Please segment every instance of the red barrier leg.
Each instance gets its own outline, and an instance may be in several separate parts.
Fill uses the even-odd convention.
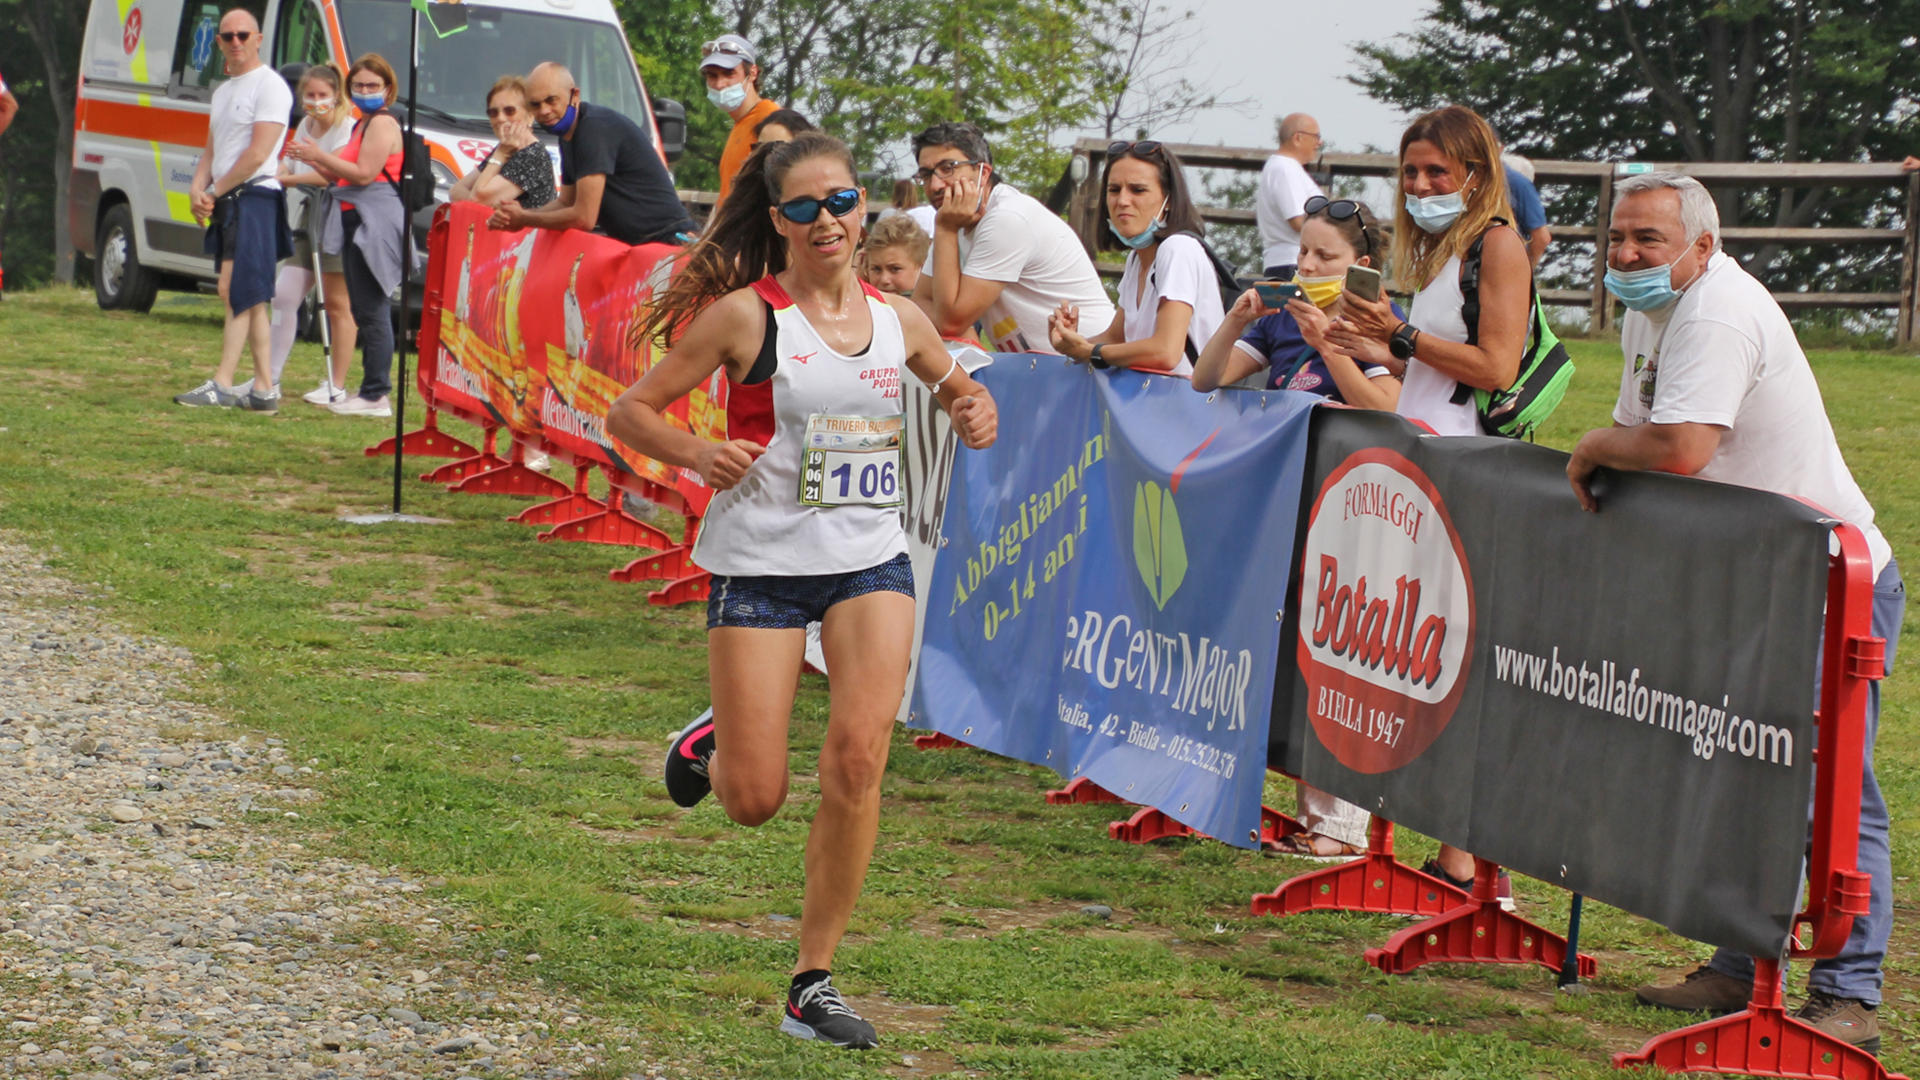
[[[1284,839],[1290,836],[1304,834],[1308,831],[1297,819],[1279,812],[1263,804],[1261,811],[1261,844],[1263,849],[1268,850],[1276,849]]]
[[[1270,893],[1254,895],[1250,906],[1254,915],[1288,915],[1305,911],[1326,910],[1434,917],[1471,899],[1467,892],[1394,860],[1391,823],[1375,816],[1370,824],[1368,853],[1353,861],[1299,875]]]
[[[970,745],[955,739],[948,735],[938,732],[913,736],[912,742],[917,749],[926,750],[957,748],[970,748]]]
[[[661,551],[674,547],[674,542],[667,534],[629,514],[623,508],[624,493],[619,488],[611,488],[604,503],[598,504],[595,511],[570,521],[564,522],[537,537],[542,542],[554,541],[583,542],[636,547]]]
[[[1100,786],[1087,777],[1079,777],[1070,782],[1065,788],[1045,792],[1045,802],[1051,805],[1122,803],[1126,801]]]
[[[701,520],[697,515],[688,514],[684,541],[677,545],[663,537],[663,549],[656,555],[641,558],[609,573],[610,580],[624,582],[664,580],[668,583],[648,595],[649,602],[657,606],[674,606],[682,603],[707,601],[710,593],[711,575],[691,561],[691,552],[696,542]]]
[[[577,520],[603,510],[603,504],[589,495],[590,465],[576,465],[576,477],[572,491],[565,497],[538,504],[506,519],[511,522],[538,525],[558,525]]]
[[[495,468],[474,473],[449,486],[449,491],[460,493],[502,494],[524,497],[542,497],[552,500],[566,497],[571,493],[564,483],[527,467],[524,463],[524,449],[516,440],[510,458]]]
[[[1157,808],[1143,807],[1126,820],[1109,823],[1108,829],[1110,838],[1128,843],[1143,844],[1163,839],[1191,837],[1207,838],[1204,834],[1172,818]]]
[[[1874,1056],[1787,1015],[1782,1002],[1778,961],[1757,961],[1753,995],[1746,1010],[1666,1033],[1647,1042],[1638,1052],[1614,1054],[1612,1061],[1617,1069],[1649,1064],[1672,1073],[1730,1073],[1754,1076],[1802,1078],[1809,1080],[1905,1080],[1904,1076],[1889,1072]]]
[[[1537,963],[1557,973],[1563,968],[1567,946],[1565,938],[1501,909],[1497,895],[1499,866],[1477,858],[1473,894],[1466,902],[1432,918],[1394,934],[1383,947],[1365,951],[1367,962],[1390,974],[1405,973],[1426,964],[1438,962]],[[1593,957],[1581,953],[1577,961],[1581,978],[1591,978],[1598,967]]]
[[[406,456],[461,458],[478,456],[478,450],[440,430],[437,425],[437,411],[428,408],[422,428],[405,434],[402,441]],[[389,437],[364,450],[365,456],[388,456],[394,454],[395,440]]]
[[[479,473],[502,467],[508,463],[496,455],[497,428],[489,427],[484,430],[482,448],[469,456],[460,458],[422,474],[421,480],[432,483],[457,483]]]

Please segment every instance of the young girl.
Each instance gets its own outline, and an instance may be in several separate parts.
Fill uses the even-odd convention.
[[[674,800],[688,807],[712,790],[733,821],[756,826],[776,814],[788,794],[788,726],[809,622],[818,621],[830,676],[830,715],[818,768],[820,800],[809,834],[800,940],[781,1028],[788,1034],[857,1049],[876,1046],[875,1030],[843,1000],[830,981],[831,962],[864,881],[877,834],[881,786],[895,714],[905,689],[914,612],[912,577],[900,515],[901,377],[910,374],[932,388],[966,446],[983,449],[994,441],[998,418],[991,397],[951,359],[926,317],[909,300],[884,297],[853,274],[866,202],[845,144],[821,133],[802,133],[792,141],[758,147],[646,320],[644,335],[678,334],[671,350],[609,409],[607,431],[646,455],[697,472],[716,492],[692,557],[713,575],[708,612],[711,710],[679,733],[669,747],[664,778]],[[663,410],[724,367],[729,383],[729,441],[712,443],[677,428],[661,417]]]
[[[279,268],[272,310],[272,367],[277,382],[291,351],[297,325],[297,310],[314,283],[314,234],[318,231],[320,200],[312,194],[305,196],[307,225],[295,232],[295,256]],[[293,137],[336,154],[350,138],[352,111],[339,70],[331,64],[323,63],[309,68],[299,81],[298,96],[305,114]],[[341,258],[337,255],[319,256],[321,296],[330,330],[331,372],[303,400],[323,407],[346,399],[344,382],[356,343],[356,328],[352,317]],[[288,187],[326,188],[329,179],[289,158],[282,162],[281,182]]]
[[[864,251],[864,274],[867,281],[881,291],[907,297],[911,296],[917,283],[931,243],[931,237],[911,218],[903,213],[880,218],[869,232]]]

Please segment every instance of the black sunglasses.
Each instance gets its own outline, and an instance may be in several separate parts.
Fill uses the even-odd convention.
[[[861,196],[859,189],[847,188],[830,194],[823,198],[799,198],[779,204],[778,208],[782,216],[797,224],[810,224],[817,220],[822,208],[835,218],[845,216],[858,206]]]
[[[1303,207],[1303,213],[1310,218],[1324,211],[1329,220],[1340,221],[1352,218],[1357,219],[1366,248],[1362,255],[1370,256],[1373,252],[1374,246],[1364,218],[1360,216],[1360,206],[1358,202],[1348,199],[1330,200],[1321,194],[1308,198]]]
[[[243,43],[249,40],[253,36],[253,32],[247,31],[235,31],[233,32],[219,32],[218,36],[222,40],[231,43],[239,42]]]
[[[1116,140],[1107,146],[1107,157],[1114,158],[1131,153],[1134,156],[1143,158],[1155,154],[1163,148],[1159,141],[1147,140],[1136,141]]]

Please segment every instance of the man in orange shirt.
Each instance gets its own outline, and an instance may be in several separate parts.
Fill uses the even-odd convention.
[[[734,179],[753,149],[755,138],[754,129],[766,117],[780,108],[778,104],[760,96],[758,86],[761,73],[754,47],[745,38],[735,34],[727,34],[704,44],[701,66],[710,102],[727,113],[734,122],[721,156],[719,167],[719,195],[723,200],[731,189]]]

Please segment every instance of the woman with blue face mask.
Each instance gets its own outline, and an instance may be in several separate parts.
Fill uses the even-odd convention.
[[[1049,337],[1054,348],[1068,358],[1101,367],[1123,367],[1190,376],[1193,362],[1224,318],[1216,272],[1202,241],[1204,226],[1189,196],[1181,162],[1167,146],[1155,141],[1116,141],[1108,147],[1100,241],[1104,250],[1126,249],[1129,253],[1119,288],[1118,309],[1110,325],[1089,337],[1081,333],[1077,308],[1064,302],[1049,318]]]

